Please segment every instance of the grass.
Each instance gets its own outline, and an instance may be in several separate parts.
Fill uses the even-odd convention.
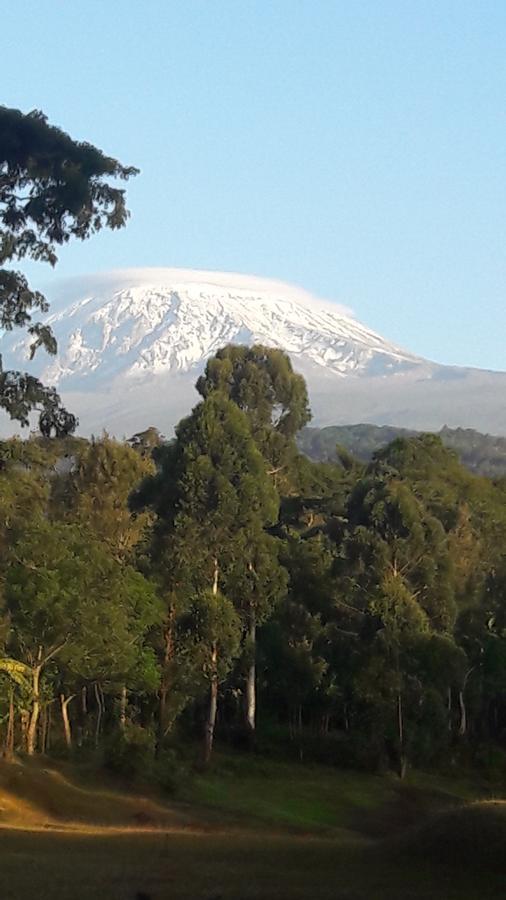
[[[403,838],[400,845],[405,852],[422,855],[435,861],[447,861],[459,865],[465,860],[470,865],[486,868],[492,871],[500,866],[504,873],[506,895],[506,865],[504,859],[504,853],[506,846],[506,801],[482,801],[466,805],[457,809],[444,811],[429,820]]]
[[[133,900],[140,890],[155,900],[303,900],[478,900],[495,900],[504,896],[505,880],[500,849],[506,844],[506,803],[467,803],[480,793],[475,785],[415,774],[402,786],[396,779],[256,759],[219,756],[213,770],[189,783],[177,804],[119,789],[105,780],[89,785],[70,766],[0,765],[0,896],[9,900],[83,900],[96,897],[111,900]]]
[[[386,803],[392,792],[392,787],[386,779],[350,772],[340,772],[322,767],[299,766],[255,759],[246,767],[243,761],[237,766],[228,757],[218,757],[212,772],[196,777],[189,785],[184,794],[185,799],[192,805],[214,810],[222,814],[235,814],[249,821],[256,820],[267,824],[306,831],[348,829],[352,824],[353,815],[362,810],[372,810]]]
[[[193,779],[183,794],[186,801],[193,807],[203,808],[220,816],[231,815],[248,822],[257,822],[298,831],[333,834],[337,832],[376,837],[414,825],[429,815],[483,797],[482,786],[463,780],[451,780],[418,772],[410,773],[403,783],[395,776],[383,776],[319,766],[297,765],[256,758],[217,756],[212,771]]]
[[[0,895],[11,900],[24,900],[33,896],[40,900],[83,900],[96,897],[111,900],[132,900],[140,890],[156,900],[257,900],[401,900],[497,900],[504,896],[504,875],[482,869],[469,870],[418,859],[414,867],[412,859],[358,846],[348,846],[326,839],[311,839],[233,834],[192,836],[188,835],[99,835],[11,832],[2,836],[0,878]]]
[[[151,797],[121,791],[107,783],[90,785],[85,782],[81,784],[76,770],[69,766],[36,763],[0,764],[0,824],[17,826],[46,827],[57,825],[117,827],[151,827],[169,829],[189,827],[192,823],[184,811],[166,805]]]

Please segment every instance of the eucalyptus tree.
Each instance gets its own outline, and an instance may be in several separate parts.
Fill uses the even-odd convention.
[[[261,572],[258,586],[255,580],[255,565],[268,547],[263,529],[277,520],[278,498],[263,457],[254,441],[246,414],[220,391],[213,392],[177,427],[175,441],[160,455],[159,472],[144,483],[133,502],[135,506],[151,505],[157,517],[152,550],[153,564],[168,602],[165,639],[165,671],[169,669],[169,648],[174,647],[174,626],[178,617],[186,614],[198,598],[224,598],[240,612],[247,579],[253,579],[248,586],[247,615],[262,608],[265,599],[257,596],[258,587],[268,590],[265,577]],[[209,709],[206,730],[206,757],[211,752],[216,716],[219,667],[223,661],[224,648],[220,648],[217,638],[213,638],[209,649],[208,670],[210,674]],[[211,604],[215,611],[219,599]],[[276,563],[270,555],[272,567]]]
[[[243,631],[243,644],[242,661],[245,672],[245,722],[248,734],[251,740],[256,727],[256,677],[257,629],[269,619],[281,599],[287,594],[287,572],[280,560],[281,542],[265,531],[265,521],[261,517],[237,536],[235,556],[231,563],[227,573],[228,591],[241,618]]]
[[[294,372],[290,359],[284,351],[259,345],[251,347],[230,344],[219,350],[207,363],[204,374],[197,381],[197,390],[205,399],[214,392],[218,392],[229,398],[247,415],[253,437],[269,465],[269,469],[276,485],[281,492],[287,492],[292,486],[292,468],[298,456],[295,440],[296,433],[310,421],[311,417],[306,385],[303,376]]]

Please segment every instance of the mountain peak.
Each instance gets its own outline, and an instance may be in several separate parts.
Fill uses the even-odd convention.
[[[58,340],[58,356],[50,359],[40,351],[28,368],[46,382],[57,387],[69,407],[80,417],[83,431],[99,431],[104,428],[119,436],[136,432],[153,423],[167,434],[195,402],[194,384],[209,357],[227,343],[258,344],[284,349],[307,381],[316,424],[350,423],[358,420],[426,429],[440,428],[445,422],[496,432],[506,430],[502,398],[506,382],[506,375],[436,365],[399,348],[353,318],[350,311],[284,282],[231,273],[158,268],[121,270],[68,280],[50,297],[51,310],[46,319]],[[31,340],[15,333],[2,337],[4,366],[25,369]]]
[[[416,359],[357,322],[343,308],[313,297],[307,292],[282,282],[228,273],[169,269],[136,269],[109,273],[82,281],[77,299],[58,302],[47,320],[58,339],[59,353],[56,362],[44,361],[41,376],[62,388],[72,385],[119,377],[134,379],[197,369],[220,347],[228,343],[260,343],[288,351],[293,357],[319,366],[338,375],[378,373],[413,364]],[[29,340],[16,342],[14,349],[18,357],[28,352]]]

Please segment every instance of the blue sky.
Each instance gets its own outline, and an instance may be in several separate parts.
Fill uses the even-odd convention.
[[[126,230],[63,249],[54,275],[44,268],[28,267],[32,280],[47,288],[53,278],[126,266],[175,266],[234,271],[284,279],[352,308],[359,319],[409,349],[442,362],[506,369],[506,4],[501,0],[220,0],[17,0],[2,9],[1,103],[27,111],[37,107],[76,138],[88,140],[143,172],[128,189],[132,217]]]

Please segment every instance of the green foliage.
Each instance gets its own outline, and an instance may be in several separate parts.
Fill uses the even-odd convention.
[[[241,636],[241,622],[231,601],[219,594],[214,594],[208,590],[196,595],[180,626],[187,632],[188,643],[191,648],[192,667],[194,668],[196,679],[205,685],[215,678],[220,683],[224,681],[232,666],[233,661],[238,655]],[[215,649],[215,658],[212,657]]]
[[[337,461],[343,449],[359,462],[370,462],[374,454],[398,438],[408,438],[417,436],[418,432],[402,428],[364,424],[329,426],[322,428],[306,427],[297,435],[297,442],[301,451],[315,461]],[[492,478],[502,478],[506,476],[506,438],[481,433],[471,429],[456,428],[452,429],[444,426],[438,434],[444,446],[455,452],[463,465],[475,474]]]
[[[252,431],[256,439],[261,443],[268,440],[268,432],[273,429],[287,437],[292,437],[310,420],[310,414],[306,386],[303,377],[294,373],[289,357],[283,351],[256,345],[250,348],[237,345],[228,345],[207,362],[205,374],[197,381],[197,390],[205,398],[215,391],[222,393],[248,414],[252,424]]]
[[[147,684],[153,688],[153,679],[148,662],[150,651],[143,648],[143,637],[159,621],[160,609],[152,588],[143,576],[128,567],[121,567],[110,555],[102,544],[92,540],[76,526],[52,524],[42,521],[16,545],[15,554],[5,578],[5,594],[17,651],[31,667],[55,651],[73,673],[85,680],[95,678],[100,681],[120,682],[145,671]],[[147,656],[146,662],[139,666],[139,654]]]
[[[128,508],[128,499],[133,487],[154,471],[149,460],[136,452],[127,444],[112,440],[105,434],[101,439],[86,444],[79,454],[75,466],[68,479],[66,498],[69,520],[80,523],[93,534],[96,539],[104,543],[115,558],[119,560],[131,561],[134,550],[141,542],[147,530],[150,518],[147,513],[132,514]]]
[[[183,738],[201,729],[206,702],[206,759],[211,751],[215,725],[220,736],[251,744],[258,710],[257,748],[269,743],[285,756],[405,773],[408,765],[438,766],[465,759],[494,772],[501,765],[478,760],[502,760],[506,731],[506,484],[471,474],[437,436],[397,437],[364,465],[340,450],[338,462],[315,463],[296,452],[291,424],[307,410],[304,392],[282,353],[227,347],[212,360],[198,385],[204,397],[166,443],[153,428],[121,444],[105,436],[90,443],[71,438],[4,441],[0,445],[0,724],[9,747],[45,747],[51,727],[67,745],[100,746],[106,739],[110,765],[128,775],[141,770],[173,787],[177,763],[162,764],[172,745],[171,731]]]
[[[142,777],[147,781],[152,776],[155,758],[155,741],[154,734],[145,728],[132,722],[127,722],[122,730],[113,732],[106,740],[104,750],[104,761],[107,768],[114,773],[126,778],[131,779]]]
[[[57,260],[56,248],[73,238],[84,240],[104,227],[115,229],[124,226],[128,217],[123,190],[108,183],[109,178],[126,180],[137,173],[136,169],[124,166],[88,143],[76,142],[61,130],[49,125],[45,116],[36,110],[26,114],[1,106],[0,114],[0,266],[26,258],[55,265]],[[29,425],[29,413],[34,409],[41,410],[40,425],[43,435],[61,437],[74,432],[77,419],[61,407],[59,395],[32,376],[14,371],[3,371],[0,358],[0,407],[24,425]],[[48,305],[41,292],[32,290],[23,273],[0,267],[0,326],[5,331],[24,326],[32,338],[31,358],[41,345],[50,354],[56,354],[56,342],[49,326],[32,320],[32,311],[47,312]]]
[[[296,433],[311,419],[306,386],[303,378],[294,372],[288,355],[280,350],[257,345],[250,348],[237,345],[229,345],[218,351],[207,363],[205,373],[197,381],[197,390],[205,399],[217,393],[228,398],[246,414],[254,440],[268,464],[276,487],[281,491],[288,491],[292,483],[298,455],[294,440]]]

